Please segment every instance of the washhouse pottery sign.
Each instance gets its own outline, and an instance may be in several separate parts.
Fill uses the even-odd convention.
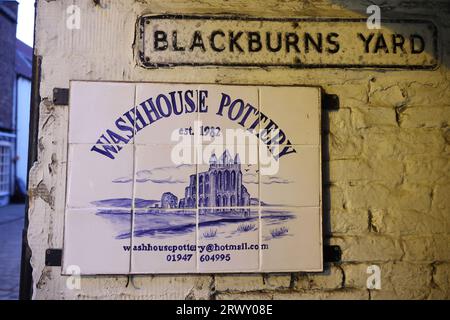
[[[123,274],[322,271],[321,200],[321,180],[320,89],[316,87],[280,86],[251,86],[161,83],[125,83],[72,81],[70,87],[70,104],[63,267],[63,274],[69,274],[76,270],[82,274]]]

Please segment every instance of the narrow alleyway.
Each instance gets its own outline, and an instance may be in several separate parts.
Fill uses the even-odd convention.
[[[18,205],[11,205],[0,208],[0,300],[7,300],[18,299],[19,290],[20,272],[21,246],[22,240],[21,238],[24,221],[24,216],[25,204],[20,204]]]

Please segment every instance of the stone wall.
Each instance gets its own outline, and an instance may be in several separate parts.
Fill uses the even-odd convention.
[[[262,7],[259,0],[199,1],[104,0],[97,1],[77,0],[48,1],[39,0],[35,54],[42,57],[42,80],[40,84],[39,156],[30,173],[30,224],[28,238],[32,251],[34,299],[260,299],[411,299],[448,299],[450,295],[450,218],[450,127],[450,70],[450,9],[446,0],[380,2],[383,18],[424,18],[432,20],[438,26],[441,66],[432,71],[357,69],[311,69],[219,67],[183,67],[146,70],[136,65],[133,48],[136,18],[144,13],[241,14],[258,17],[366,17],[365,10],[373,1],[331,0],[305,1],[265,1]],[[337,111],[323,111],[324,225],[325,243],[339,245],[343,251],[341,263],[327,264],[322,274],[278,274],[175,276],[133,276],[130,282],[126,276],[81,278],[81,290],[68,290],[58,267],[44,267],[45,249],[62,247],[65,195],[68,109],[52,104],[52,90],[56,87],[68,87],[70,79],[117,81],[161,81],[247,84],[320,85],[328,93],[338,94],[341,108]],[[81,29],[66,29],[66,10],[73,2],[81,9]],[[367,290],[367,268],[370,264],[381,267],[381,290]]]

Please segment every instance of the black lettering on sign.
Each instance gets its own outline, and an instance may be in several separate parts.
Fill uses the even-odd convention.
[[[196,48],[198,47],[199,48],[203,51],[207,50],[205,48],[205,47],[202,36],[200,31],[195,31],[194,34],[191,46],[190,46],[189,50],[192,51]]]
[[[401,34],[393,34],[389,37],[388,37],[381,33],[376,34],[372,33],[365,35],[361,33],[358,33],[358,37],[363,43],[365,53],[371,53],[375,54],[384,53],[384,54],[393,53],[395,54],[399,52],[409,54],[419,54],[425,51],[425,40],[420,35],[416,34],[411,34],[408,38]],[[405,45],[406,40],[409,42],[409,46],[407,48]],[[389,42],[386,40],[387,38]]]
[[[337,40],[337,39],[339,36],[339,34],[333,32],[328,34],[326,39],[328,44],[329,44],[332,46],[327,48],[327,52],[333,54],[337,53],[339,51],[340,47],[339,43]]]
[[[286,33],[286,50],[289,54],[291,45],[295,50],[298,53],[300,53],[300,50],[298,46],[299,38],[297,34],[296,33],[288,32],[290,33]]]
[[[411,53],[413,54],[417,54],[422,53],[425,49],[425,44],[424,40],[420,35],[416,34],[412,34],[410,37],[411,49]]]
[[[243,32],[241,31],[240,31],[235,34],[233,33],[235,32],[231,31],[229,33],[229,47],[231,52],[235,52],[234,51],[235,46],[240,52],[244,52],[244,51],[238,42],[239,38],[242,36]]]
[[[156,30],[154,34],[154,47],[155,51],[163,51],[167,49],[168,47],[167,35],[164,31],[160,31]]]
[[[383,50],[386,53],[390,52],[389,51],[385,40],[383,34],[378,34],[377,37],[376,43],[374,48],[373,53],[378,53],[379,50]]]
[[[281,32],[277,32],[276,35],[276,46],[272,47],[271,43],[271,32],[267,32],[266,35],[266,45],[267,49],[271,52],[277,52],[281,50],[282,46],[282,34]]]
[[[212,32],[210,38],[210,45],[213,50],[217,52],[221,52],[225,50],[225,45],[223,44],[219,47],[216,42],[216,37],[219,36],[223,38],[225,37],[225,33],[223,31],[219,30],[216,30]]]
[[[311,44],[314,48],[316,52],[322,53],[322,35],[321,33],[317,33],[316,35],[316,39],[309,33],[305,33],[305,39],[304,37],[305,47],[305,53],[308,53],[309,51],[310,46]]]
[[[393,53],[397,53],[397,47],[400,48],[402,53],[404,53],[406,52],[404,48],[405,38],[400,34],[394,34],[392,35]]]
[[[173,49],[175,51],[185,51],[185,48],[184,47],[180,47],[178,46],[178,42],[177,31],[173,31],[172,35]]]
[[[365,36],[361,33],[358,33],[358,38],[364,42],[364,51],[365,53],[369,53],[369,44],[374,36],[374,33],[369,34],[369,36]]]
[[[259,33],[260,32],[249,32],[247,33],[248,37],[248,46],[249,52],[256,52],[261,51],[262,47],[261,41],[261,37]]]

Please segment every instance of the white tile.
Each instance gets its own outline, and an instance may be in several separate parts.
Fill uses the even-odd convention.
[[[316,207],[292,208],[285,207],[279,208],[271,208],[267,207],[262,209],[261,214],[261,272],[276,272],[283,271],[287,272],[304,271],[322,271],[322,245],[321,228],[320,209]]]
[[[208,85],[202,85],[199,87],[202,92],[207,92],[206,102],[207,108],[199,111],[199,118],[203,133],[200,137],[199,143],[204,144],[215,144],[221,145],[226,144],[230,145],[243,144],[257,144],[258,140],[256,135],[259,128],[259,115],[258,88],[254,86]]]
[[[214,208],[210,209],[199,209],[198,248],[198,272],[245,272],[258,271],[259,267],[259,212],[250,208]]]
[[[194,134],[195,124],[197,117],[198,102],[197,98],[198,94],[198,89],[197,85],[170,84],[150,83],[136,84],[136,144],[171,144],[179,142],[184,143],[193,143],[195,138]]]
[[[320,145],[320,111],[321,106],[320,89],[312,87],[260,87],[260,110],[263,115],[274,121],[276,125],[274,125],[269,121],[261,121],[261,131],[271,128],[278,128],[278,130],[274,130],[269,137],[274,140],[272,144],[286,144],[288,141],[294,145],[304,144],[309,145]]]
[[[69,129],[69,143],[84,143],[133,144],[133,135],[135,92],[135,85],[128,83],[96,82],[71,81],[70,86]]]
[[[70,208],[113,207],[131,208],[132,197],[133,193],[133,163],[134,151],[132,145],[122,146],[80,144],[69,144],[68,167],[67,195],[66,206]]]
[[[193,208],[196,206],[196,197],[197,193],[195,153],[193,146],[171,145],[136,145],[136,164],[135,204],[136,208],[156,207],[175,208],[179,207],[184,208],[188,207]]]
[[[114,209],[109,210],[93,209],[73,210],[67,208],[65,218],[63,268],[63,274],[68,274],[79,272],[83,275],[108,274],[125,274],[129,273],[130,267],[130,251],[128,250],[131,244],[131,211]]]
[[[260,146],[260,178],[261,182],[260,189],[260,199],[265,205],[272,206],[289,206],[293,207],[300,206],[320,206],[321,196],[321,177],[320,154],[320,147],[316,146],[292,146],[290,151],[294,150],[296,151],[277,158],[262,144]]]
[[[151,208],[140,209],[134,214],[133,241],[131,272],[143,274],[150,273],[194,273],[196,269],[197,258],[196,253],[196,210],[178,210]]]

